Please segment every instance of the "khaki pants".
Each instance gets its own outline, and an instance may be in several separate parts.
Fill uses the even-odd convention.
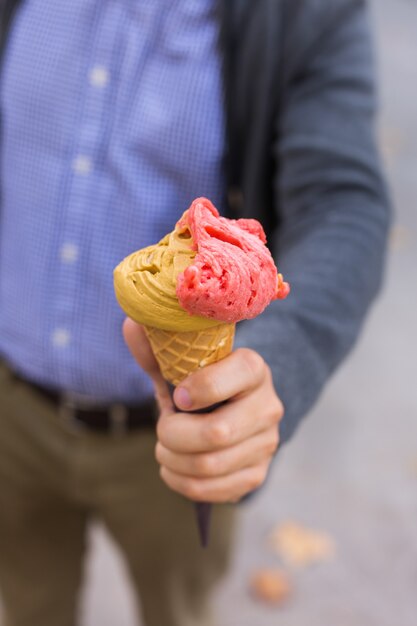
[[[230,506],[216,506],[213,513],[210,547],[205,550],[199,547],[192,504],[170,491],[160,480],[154,456],[155,434],[149,430],[141,430],[121,436],[71,432],[60,420],[51,404],[26,385],[12,379],[5,367],[0,364],[0,590],[5,607],[7,626],[72,626],[76,623],[77,605],[85,548],[87,523],[94,517],[101,520],[124,552],[135,588],[140,598],[146,626],[205,626],[212,623],[208,603],[210,591],[227,569],[235,510]]]

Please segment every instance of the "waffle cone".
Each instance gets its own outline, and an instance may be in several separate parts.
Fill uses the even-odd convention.
[[[161,370],[163,376],[167,381],[176,386],[190,373],[205,366],[218,361],[227,356],[232,351],[235,328],[235,324],[223,324],[198,331],[179,332],[162,330],[154,327],[145,326],[145,331]]]

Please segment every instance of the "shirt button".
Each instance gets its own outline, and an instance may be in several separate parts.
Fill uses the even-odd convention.
[[[52,334],[52,342],[55,347],[63,348],[68,346],[70,342],[71,338],[70,332],[64,328],[56,328]]]
[[[66,243],[61,246],[60,252],[60,256],[61,260],[65,263],[72,263],[77,260],[79,255],[79,251],[78,246],[72,243]]]
[[[90,158],[84,155],[79,155],[72,161],[72,167],[75,172],[79,174],[85,175],[90,173],[92,169],[92,162]]]
[[[97,65],[91,69],[89,76],[89,81],[92,86],[100,88],[104,87],[108,84],[109,80],[109,73],[107,69],[103,66]]]

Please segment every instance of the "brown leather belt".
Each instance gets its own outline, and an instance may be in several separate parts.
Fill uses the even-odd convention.
[[[41,396],[56,407],[59,417],[73,430],[87,430],[105,434],[120,434],[139,429],[154,429],[157,417],[157,408],[154,399],[150,399],[139,405],[126,405],[122,403],[114,403],[106,405],[99,405],[88,398],[77,394],[63,393],[43,387],[21,377],[15,373],[11,372],[12,378],[29,388],[37,394]]]

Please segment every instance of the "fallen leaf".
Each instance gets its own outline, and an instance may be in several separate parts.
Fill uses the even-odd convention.
[[[406,150],[408,142],[406,137],[400,128],[386,125],[380,129],[379,143],[385,160],[392,162]]]
[[[335,543],[332,537],[326,533],[311,530],[295,522],[289,521],[278,525],[270,535],[269,542],[272,549],[286,562],[291,565],[301,567],[305,567],[313,563],[329,560],[333,558],[335,554]]]
[[[410,473],[412,477],[417,477],[417,458],[413,458],[415,459],[411,459],[408,464],[409,473]]]
[[[250,582],[250,588],[251,592],[256,599],[269,604],[278,605],[284,604],[288,599],[292,593],[292,586],[288,576],[285,572],[279,569],[259,569],[253,573]]]
[[[390,232],[389,239],[389,245],[391,250],[396,252],[407,249],[410,245],[411,241],[411,235],[409,230],[400,224],[395,224],[392,228]]]

